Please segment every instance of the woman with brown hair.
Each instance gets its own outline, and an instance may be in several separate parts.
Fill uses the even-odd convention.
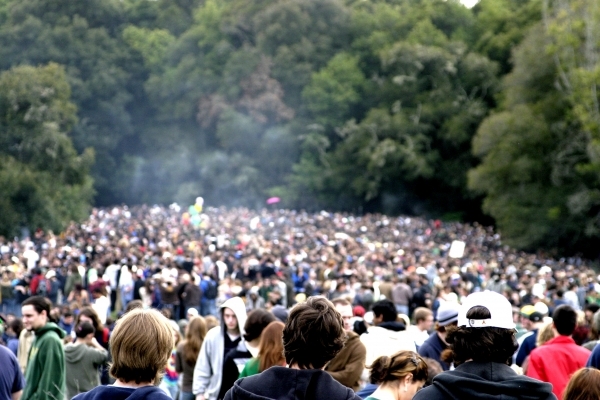
[[[600,371],[594,368],[582,368],[573,374],[563,394],[563,400],[581,400],[600,399]]]
[[[94,309],[90,306],[87,306],[80,309],[78,314],[75,320],[74,326],[78,326],[82,322],[87,321],[91,322],[94,327],[95,331],[95,337],[98,342],[103,348],[108,349],[110,331],[108,328],[104,327],[98,315]]]
[[[259,351],[257,357],[249,360],[244,367],[239,376],[241,378],[257,374],[275,365],[282,366],[287,365],[283,353],[283,345],[282,334],[285,325],[281,322],[277,321],[273,321],[263,330],[261,336],[259,344]]]
[[[104,326],[101,321],[100,318],[95,310],[92,306],[86,306],[79,310],[79,313],[76,318],[74,326],[78,326],[82,322],[88,321],[92,324],[95,330],[94,337],[101,347],[109,351],[109,346],[110,332],[109,328]],[[108,371],[108,363],[104,363],[100,368],[100,380],[103,385],[110,383],[110,379]],[[76,334],[72,331],[72,335]]]
[[[191,319],[186,328],[185,340],[179,343],[177,346],[175,357],[175,370],[182,375],[180,400],[191,400],[195,399],[192,388],[194,369],[200,349],[207,331],[206,321],[200,316],[196,316]]]
[[[427,380],[428,374],[428,365],[417,353],[410,351],[400,351],[390,357],[386,356],[379,357],[370,367],[370,382],[379,386],[374,393],[364,400],[381,400],[385,399],[406,400],[412,399],[416,392],[423,387]]]

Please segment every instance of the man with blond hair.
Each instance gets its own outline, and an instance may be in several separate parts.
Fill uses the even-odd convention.
[[[168,321],[159,311],[137,308],[128,312],[118,321],[110,339],[110,348],[112,359],[110,374],[117,379],[113,385],[97,387],[88,392],[77,395],[73,399],[80,400],[123,400],[130,398],[153,400],[168,400],[172,399],[163,391],[155,386],[160,380],[163,371],[170,357],[174,344],[173,333]]]
[[[414,325],[410,325],[407,330],[412,336],[416,345],[417,349],[421,347],[425,341],[429,338],[429,332],[433,327],[434,319],[432,310],[424,307],[417,307],[413,313]]]

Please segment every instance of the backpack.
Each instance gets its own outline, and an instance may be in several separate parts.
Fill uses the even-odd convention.
[[[46,296],[49,294],[48,291],[48,283],[47,279],[43,278],[39,281],[37,289],[35,294],[38,295],[42,296]]]
[[[207,299],[212,300],[217,298],[218,292],[217,286],[216,282],[211,279],[206,281],[207,285],[206,289],[204,293],[204,297]]]

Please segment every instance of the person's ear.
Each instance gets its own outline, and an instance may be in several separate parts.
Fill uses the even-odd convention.
[[[406,391],[408,390],[408,386],[412,383],[413,377],[413,375],[414,374],[410,373],[406,375],[403,381],[404,387],[404,391]]]

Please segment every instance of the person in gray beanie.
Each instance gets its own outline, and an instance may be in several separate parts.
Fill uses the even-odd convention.
[[[281,322],[285,324],[287,321],[289,313],[287,309],[284,307],[280,305],[276,305],[271,309],[271,313]]]
[[[457,323],[460,306],[458,303],[446,301],[441,304],[437,313],[437,320],[435,326],[435,330],[418,350],[420,356],[437,360],[445,371],[450,370],[450,365],[447,363],[441,360],[441,353],[448,348],[448,344],[446,341],[446,328]]]

